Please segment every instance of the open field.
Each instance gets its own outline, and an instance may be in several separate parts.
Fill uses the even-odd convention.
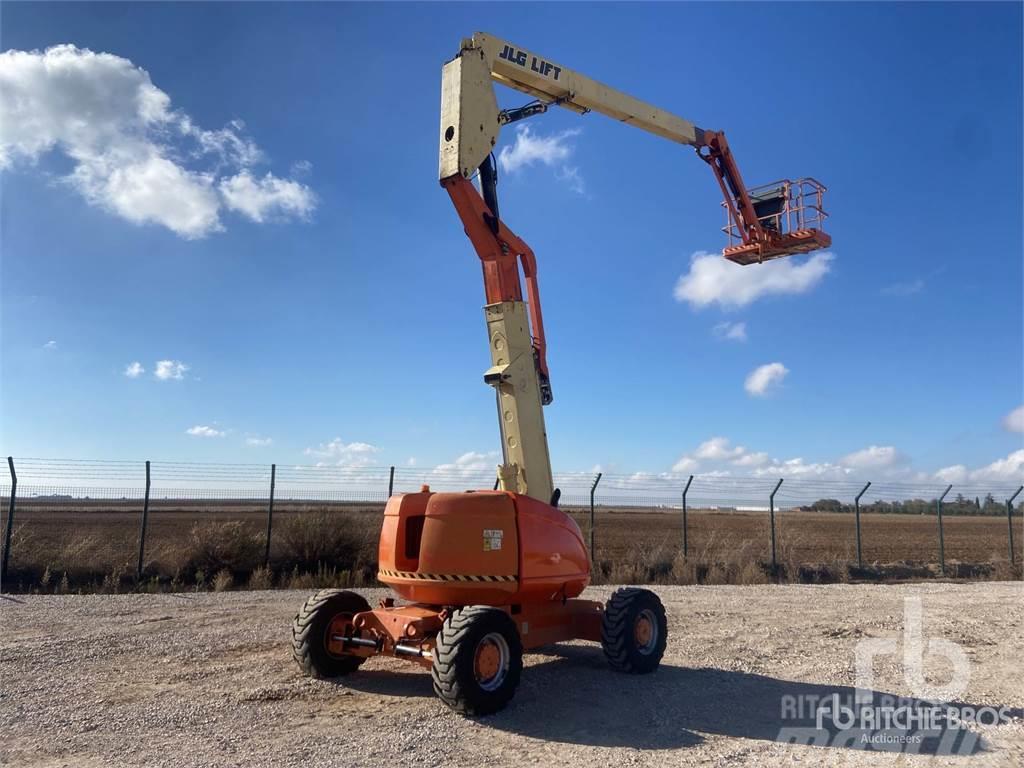
[[[855,522],[852,514],[794,511],[776,512],[778,559],[804,563],[812,563],[856,559]],[[729,559],[740,549],[745,549],[752,558],[768,558],[770,551],[769,516],[767,512],[695,511],[688,514],[689,554],[706,560]],[[938,562],[938,527],[935,515],[861,514],[863,558],[865,562],[889,563],[903,560]],[[681,512],[669,512],[598,512],[596,527],[597,559],[615,560],[627,555],[632,547],[653,545],[682,546]],[[943,517],[946,559],[977,563],[1008,558],[1006,517],[948,516]],[[1015,517],[1015,543],[1021,543],[1022,519]],[[576,515],[582,530],[587,531],[589,515]]]
[[[681,564],[682,524],[680,511],[640,509],[597,510],[595,531],[597,580],[675,583],[747,583],[767,580],[763,565],[770,560],[769,515],[765,512],[691,510],[688,515],[689,559]],[[112,588],[135,577],[141,512],[127,503],[113,508],[108,501],[73,510],[30,502],[19,506],[14,526],[9,589],[54,588],[67,572],[70,588],[100,585],[114,573]],[[235,583],[244,583],[265,558],[266,511],[251,504],[223,505],[154,502],[148,520],[145,565],[147,579],[193,585],[198,570],[207,582],[222,568],[232,572]],[[372,580],[382,508],[348,504],[326,506],[281,504],[274,513],[270,568],[279,575],[316,569],[316,547],[305,539],[295,543],[295,531],[316,537],[317,531],[301,531],[303,525],[322,525],[345,538],[343,550],[321,552],[336,570],[353,573],[352,584]],[[845,565],[856,561],[855,530],[853,514],[786,510],[776,513],[777,559],[791,579],[820,575],[827,566],[826,580],[850,578]],[[913,566],[883,569],[886,578],[920,578],[934,574],[939,558],[938,523],[934,515],[864,513],[861,520],[864,564],[909,563]],[[1009,568],[1005,517],[946,515],[943,523],[948,576],[1014,577],[1020,570]],[[197,561],[195,548],[207,549],[216,544],[226,554]],[[586,537],[589,530],[589,513],[570,509]],[[1014,518],[1017,552],[1024,542],[1021,517]],[[869,572],[853,572],[852,578],[871,578]]]
[[[18,596],[0,598],[1,764],[29,768],[56,766],[249,767],[444,765],[451,766],[594,765],[1009,766],[1024,765],[1024,694],[1022,584],[987,582],[966,584],[655,587],[668,608],[670,642],[661,668],[649,677],[611,673],[598,647],[584,643],[564,644],[527,657],[522,683],[509,709],[489,718],[469,721],[448,711],[432,694],[429,676],[402,662],[384,658],[371,659],[355,676],[331,682],[301,678],[290,657],[289,622],[307,593],[292,591],[144,595]],[[849,696],[854,682],[854,654],[859,640],[901,638],[907,597],[921,598],[923,638],[941,638],[960,645],[970,661],[969,687],[959,700],[972,706],[1009,707],[1009,724],[970,727],[984,739],[976,744],[953,732],[967,756],[948,755],[946,748],[925,745],[920,756],[788,743],[782,728],[807,723],[783,714],[787,697]],[[897,656],[875,664],[874,696],[913,694]],[[949,681],[949,666],[927,654],[925,676],[928,685]],[[613,589],[596,586],[584,596],[604,601]],[[382,590],[364,590],[371,603],[384,594]]]

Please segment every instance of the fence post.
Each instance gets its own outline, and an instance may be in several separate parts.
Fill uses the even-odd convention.
[[[870,480],[859,493],[855,496],[855,514],[856,536],[856,548],[858,568],[862,568],[862,547],[861,532],[860,509],[860,500],[863,495],[871,485]]]
[[[944,543],[943,521],[942,514],[942,502],[952,487],[950,483],[937,501],[937,516],[939,531],[940,574],[944,576],[945,572]]]
[[[1016,491],[1013,496],[1007,499],[1007,525],[1009,525],[1010,535],[1010,564],[1014,566],[1017,562],[1017,553],[1014,549],[1014,501],[1024,488],[1022,484]],[[11,489],[10,496],[10,506],[14,507],[14,493]]]
[[[387,499],[390,499],[393,494],[394,483],[395,467],[392,465],[390,468]]]
[[[151,482],[151,464],[149,460],[145,461],[145,482],[144,503],[143,507],[140,531],[139,550],[137,568],[137,581],[141,582],[144,564],[145,541],[147,530]]]
[[[683,550],[684,558],[688,556],[688,536],[687,513],[687,494],[693,479],[693,475],[690,475],[682,494],[682,514],[683,536]]]
[[[771,540],[771,565],[773,576],[777,579],[778,575],[777,571],[776,552],[775,512],[774,499],[777,492],[783,483],[783,479],[781,477],[770,495],[770,518]]]
[[[595,528],[595,492],[603,473],[598,472],[595,477],[590,492],[590,513],[589,542],[590,556],[592,564],[595,563],[595,536],[594,532]]]
[[[15,511],[17,479],[13,458],[9,456],[8,463],[11,480],[11,486],[7,518],[5,538],[2,562],[2,567],[0,567],[0,584],[7,581],[10,554],[12,539],[12,532],[14,515]]]
[[[272,464],[271,469],[270,490],[269,494],[267,524],[265,557],[264,560],[264,566],[269,567],[272,527],[274,501],[276,474],[276,464]]]

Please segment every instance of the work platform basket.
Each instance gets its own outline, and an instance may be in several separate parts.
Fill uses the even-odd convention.
[[[780,257],[817,250],[831,246],[831,238],[822,228],[828,215],[823,206],[824,186],[815,179],[808,177],[796,181],[784,180],[754,188],[749,192],[757,219],[763,231],[763,239],[744,238],[744,228],[731,204],[722,202],[727,214],[727,224],[721,229],[728,236],[728,243],[722,254],[725,258],[742,265],[761,262]]]

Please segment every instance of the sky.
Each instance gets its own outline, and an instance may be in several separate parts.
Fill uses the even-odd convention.
[[[1020,4],[464,4],[4,3],[0,20],[0,238],[2,269],[0,450],[6,454],[63,458],[483,468],[499,461],[493,394],[481,379],[489,364],[479,263],[437,178],[440,67],[475,30],[488,31],[728,136],[748,185],[811,175],[828,185],[830,251],[744,268],[721,260],[723,215],[716,181],[692,151],[605,118],[556,110],[503,130],[497,150],[502,217],[537,253],[554,399],[545,414],[555,470],[901,479],[916,482],[1014,483],[1024,475],[1024,342],[1022,334],[1022,13]],[[529,99],[499,87],[500,105],[518,106]]]

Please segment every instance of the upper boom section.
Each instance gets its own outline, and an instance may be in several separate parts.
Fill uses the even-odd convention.
[[[534,96],[543,102],[552,102],[579,113],[594,111],[678,143],[690,145],[703,145],[702,131],[689,121],[519,47],[485,33],[476,33],[469,41],[463,41],[483,50],[490,65],[493,79],[503,84]]]
[[[540,112],[549,105],[554,104],[581,114],[594,111],[680,144],[700,147],[706,144],[704,131],[688,121],[529,51],[486,33],[477,33],[462,41],[460,55],[444,66],[442,80],[442,111],[439,178],[444,179],[460,172],[466,179],[474,173],[495,146],[501,123],[508,122],[506,114],[499,112],[491,84],[492,80],[533,96],[541,102]]]
[[[443,67],[439,176],[442,181],[459,176],[467,180],[480,169],[485,198],[495,220],[498,216],[493,176],[488,163],[502,125],[543,112],[554,104],[581,114],[593,111],[679,144],[693,146],[713,170],[723,195],[730,244],[723,252],[725,258],[744,265],[830,246],[831,238],[821,229],[827,214],[823,207],[824,186],[813,179],[785,180],[763,187],[756,198],[748,190],[723,132],[703,129],[684,119],[520,47],[481,32],[462,41],[459,55]],[[499,111],[492,82],[498,82],[537,98],[536,102],[517,108]]]

